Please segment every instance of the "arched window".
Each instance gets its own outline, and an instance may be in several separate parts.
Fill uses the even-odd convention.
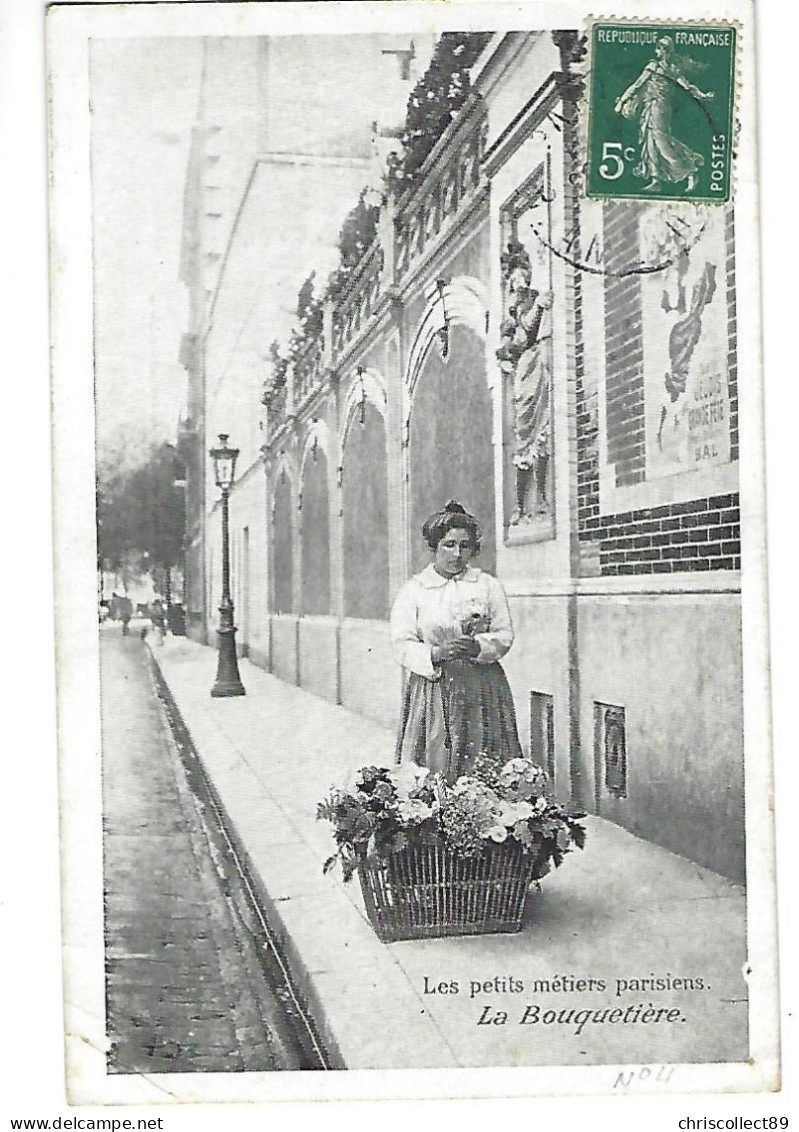
[[[275,490],[272,530],[273,528],[274,613],[293,613],[293,559],[292,534],[293,520],[292,487],[289,477],[282,472]]]
[[[479,519],[482,530],[482,549],[477,564],[491,573],[496,569],[493,421],[492,405],[486,378],[485,346],[480,337],[468,327],[458,323],[450,326],[448,358],[443,359],[437,345],[431,343],[415,385],[410,420],[410,536],[412,571],[417,572],[429,563],[429,554],[420,533],[423,521],[450,499],[456,499]]]
[[[327,458],[321,448],[317,448],[305,461],[303,472],[302,489],[301,537],[302,545],[302,612],[308,614],[330,614],[330,541],[328,471]]]
[[[374,619],[387,619],[389,611],[388,498],[386,432],[383,417],[370,401],[365,401],[361,423],[361,409],[357,409],[344,441],[342,499],[343,515],[344,616]]]

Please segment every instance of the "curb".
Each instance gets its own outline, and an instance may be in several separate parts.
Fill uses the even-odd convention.
[[[186,749],[196,761],[196,769],[201,779],[201,789],[206,792],[225,834],[233,847],[237,860],[258,910],[272,937],[268,941],[275,951],[285,962],[292,988],[305,1011],[309,1014],[310,1027],[316,1033],[326,1062],[325,1070],[343,1070],[347,1067],[314,984],[313,977],[289,933],[284,920],[252,864],[250,856],[209,775],[166,679],[150,642],[146,641],[158,690],[171,714],[170,723],[181,753]],[[191,772],[182,758],[184,770]]]

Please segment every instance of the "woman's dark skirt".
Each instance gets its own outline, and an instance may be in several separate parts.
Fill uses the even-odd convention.
[[[414,673],[410,673],[404,696],[396,753],[397,762],[411,761],[426,766],[433,772],[442,772],[450,783],[462,775],[471,773],[479,756],[501,764],[523,754],[518,737],[513,697],[504,671],[499,663],[479,664],[464,660],[455,660],[442,665],[441,679],[430,680]]]

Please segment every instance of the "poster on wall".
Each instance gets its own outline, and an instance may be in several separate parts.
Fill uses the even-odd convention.
[[[766,616],[753,16],[746,0],[724,0],[705,21],[676,0],[670,17],[621,1],[606,20],[588,5],[464,3],[53,5],[48,16],[54,438],[67,1076],[72,1104],[765,1092],[779,1087],[778,1012]]]
[[[735,278],[728,276],[728,264],[733,257],[732,210],[712,207],[696,208],[686,217],[686,205],[659,205],[661,215],[644,218],[642,240],[649,253],[669,265],[661,272],[647,276],[642,282],[644,318],[644,371],[645,375],[647,480],[730,463],[730,380],[735,381]]]

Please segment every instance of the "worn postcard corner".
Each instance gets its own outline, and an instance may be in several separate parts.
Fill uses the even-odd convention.
[[[67,1067],[73,1103],[756,1092],[780,1088],[766,605],[753,18],[748,3],[595,6],[595,4],[178,4],[58,6],[48,15],[55,500]]]

